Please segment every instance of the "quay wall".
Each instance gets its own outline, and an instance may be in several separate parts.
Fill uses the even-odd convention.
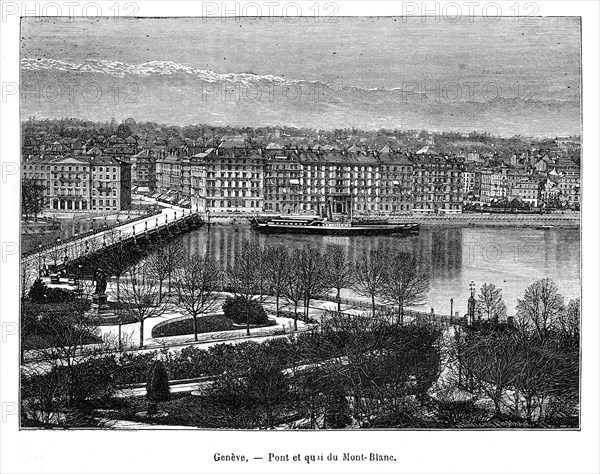
[[[504,215],[469,214],[428,215],[424,214],[412,214],[390,217],[389,221],[393,223],[416,222],[423,226],[488,227],[521,227],[526,228],[548,226],[564,228],[579,228],[581,223],[580,213],[573,212],[562,214],[554,214],[530,215],[526,214]],[[210,220],[211,225],[233,225],[248,224],[251,216],[239,213],[231,215],[211,215]]]

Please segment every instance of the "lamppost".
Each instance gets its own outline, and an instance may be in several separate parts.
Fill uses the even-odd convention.
[[[80,299],[83,293],[83,290],[81,286],[82,272],[82,265],[80,264],[78,264],[78,269],[76,285],[78,297],[79,295]]]
[[[38,277],[41,278],[42,276],[41,271],[42,273],[41,255],[41,250],[42,246],[41,242],[38,246]]]
[[[468,322],[469,324],[473,324],[475,315],[475,297],[474,299],[475,291],[475,282],[473,281],[472,280],[469,286],[470,290],[470,296],[468,302]]]
[[[452,324],[453,318],[453,298],[451,298],[450,301],[450,324]]]

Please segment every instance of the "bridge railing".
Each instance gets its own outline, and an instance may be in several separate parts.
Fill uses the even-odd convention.
[[[60,242],[49,243],[22,253],[22,259],[38,253],[47,251],[81,239],[100,234],[118,227],[136,222],[163,213],[159,210],[155,211],[152,211],[142,216],[138,216],[132,219],[125,221],[118,221],[109,225],[106,225],[101,228],[96,229],[92,229],[86,232],[76,234],[66,239],[60,239]]]

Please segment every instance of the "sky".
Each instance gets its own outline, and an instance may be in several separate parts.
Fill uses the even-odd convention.
[[[56,115],[98,119],[135,117],[159,121],[245,125],[282,124],[328,128],[355,126],[362,128],[413,128],[487,131],[500,134],[549,135],[578,133],[580,128],[580,26],[578,18],[501,19],[496,21],[462,19],[455,23],[384,17],[344,17],[331,20],[310,18],[287,20],[267,18],[255,19],[132,19],[96,18],[89,19],[23,18],[21,39],[22,79],[27,89],[44,88],[44,84],[63,84],[72,80],[95,83],[104,93],[99,103],[74,100],[63,93],[62,100],[22,100],[22,115]],[[283,87],[314,87],[328,91],[323,100],[311,101],[271,100],[264,94],[260,103],[206,99],[208,86],[247,87],[249,81],[264,91],[265,82]],[[126,83],[135,82],[137,103],[130,105],[121,100],[107,101],[109,82],[117,80],[119,91]]]

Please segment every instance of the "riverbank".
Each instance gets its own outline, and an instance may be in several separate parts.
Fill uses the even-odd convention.
[[[466,214],[409,214],[389,218],[390,223],[399,223],[416,222],[425,227],[434,227],[438,226],[451,227],[508,227],[541,228],[552,227],[578,229],[581,224],[579,211],[560,214],[538,214],[534,215],[528,214],[501,215],[495,214],[476,214],[472,213]],[[210,215],[210,225],[232,225],[249,224],[250,215],[238,214],[230,215]]]
[[[390,220],[393,222],[416,222],[423,226],[445,226],[468,227],[512,227],[535,228],[557,227],[564,228],[580,228],[581,223],[579,211],[574,213],[556,214],[540,214],[536,215],[526,214],[505,215],[491,214],[464,214],[442,215],[413,215],[401,218],[396,218]]]

